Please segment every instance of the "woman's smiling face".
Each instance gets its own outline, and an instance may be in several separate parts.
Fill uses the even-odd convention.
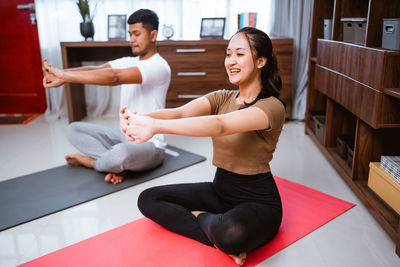
[[[256,74],[256,69],[255,64],[252,53],[251,48],[246,37],[243,33],[239,33],[234,36],[230,41],[226,51],[225,65],[226,69],[229,79],[232,84],[239,85],[244,83],[250,79],[254,78]]]

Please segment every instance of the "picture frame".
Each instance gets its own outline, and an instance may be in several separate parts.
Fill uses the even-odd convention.
[[[110,14],[112,15],[108,15],[108,40],[127,40],[126,35],[127,37],[127,32],[126,27],[127,23],[126,22],[126,15],[114,14]]]
[[[220,18],[202,18],[201,25],[200,34],[200,38],[203,39],[223,39],[225,27],[225,22],[226,18],[222,17],[218,17]]]

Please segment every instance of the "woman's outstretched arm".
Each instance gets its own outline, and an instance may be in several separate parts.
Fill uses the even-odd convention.
[[[199,137],[213,137],[227,135],[242,132],[266,129],[270,127],[269,119],[262,109],[255,107],[248,108],[221,115],[197,115],[193,117],[180,117],[176,118],[165,116],[158,115],[153,117],[151,112],[148,116],[138,115],[130,112],[126,112],[121,115],[121,128],[127,139],[139,143],[145,142],[156,134],[172,134]]]

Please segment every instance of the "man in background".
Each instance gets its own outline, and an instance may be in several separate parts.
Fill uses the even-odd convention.
[[[46,58],[43,62],[43,84],[45,88],[57,87],[67,82],[74,83],[105,85],[121,85],[121,97],[120,104],[121,108],[125,106],[130,110],[134,110],[140,114],[148,113],[165,107],[166,94],[169,86],[171,70],[168,64],[156,51],[156,40],[158,32],[159,20],[156,13],[147,9],[140,9],[133,13],[128,19],[131,51],[137,57],[128,57],[120,58],[99,66],[88,66],[62,70],[55,68],[48,64]],[[118,129],[82,122],[74,122],[68,126],[67,138],[81,153],[66,155],[65,158],[68,164],[76,166],[81,165],[102,172],[106,172],[105,181],[115,184],[122,182],[128,171],[140,171],[156,167],[164,160],[166,143],[163,135],[154,136],[149,142],[138,144],[127,141],[119,128]]]

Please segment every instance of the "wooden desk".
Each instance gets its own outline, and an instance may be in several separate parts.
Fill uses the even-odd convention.
[[[161,41],[157,42],[157,49],[161,56],[167,60],[171,68],[171,83],[168,92],[166,106],[173,107],[181,105],[198,96],[214,90],[225,88],[230,89],[236,88],[229,83],[225,71],[223,60],[228,40],[198,40],[196,41]],[[111,41],[107,42],[88,41],[84,42],[61,42],[63,68],[70,68],[82,66],[82,61],[109,61],[118,58],[132,55],[128,41]],[[292,52],[293,50],[293,39],[287,38],[274,38],[272,41],[277,58],[282,78],[283,86],[281,93],[281,98],[287,103],[287,117],[290,117],[291,105]],[[86,116],[86,106],[83,85],[79,84],[66,83],[65,86],[67,101],[69,122],[77,121]],[[197,51],[195,57],[193,51]],[[187,73],[195,73],[191,76]],[[192,59],[198,59],[198,61]]]

